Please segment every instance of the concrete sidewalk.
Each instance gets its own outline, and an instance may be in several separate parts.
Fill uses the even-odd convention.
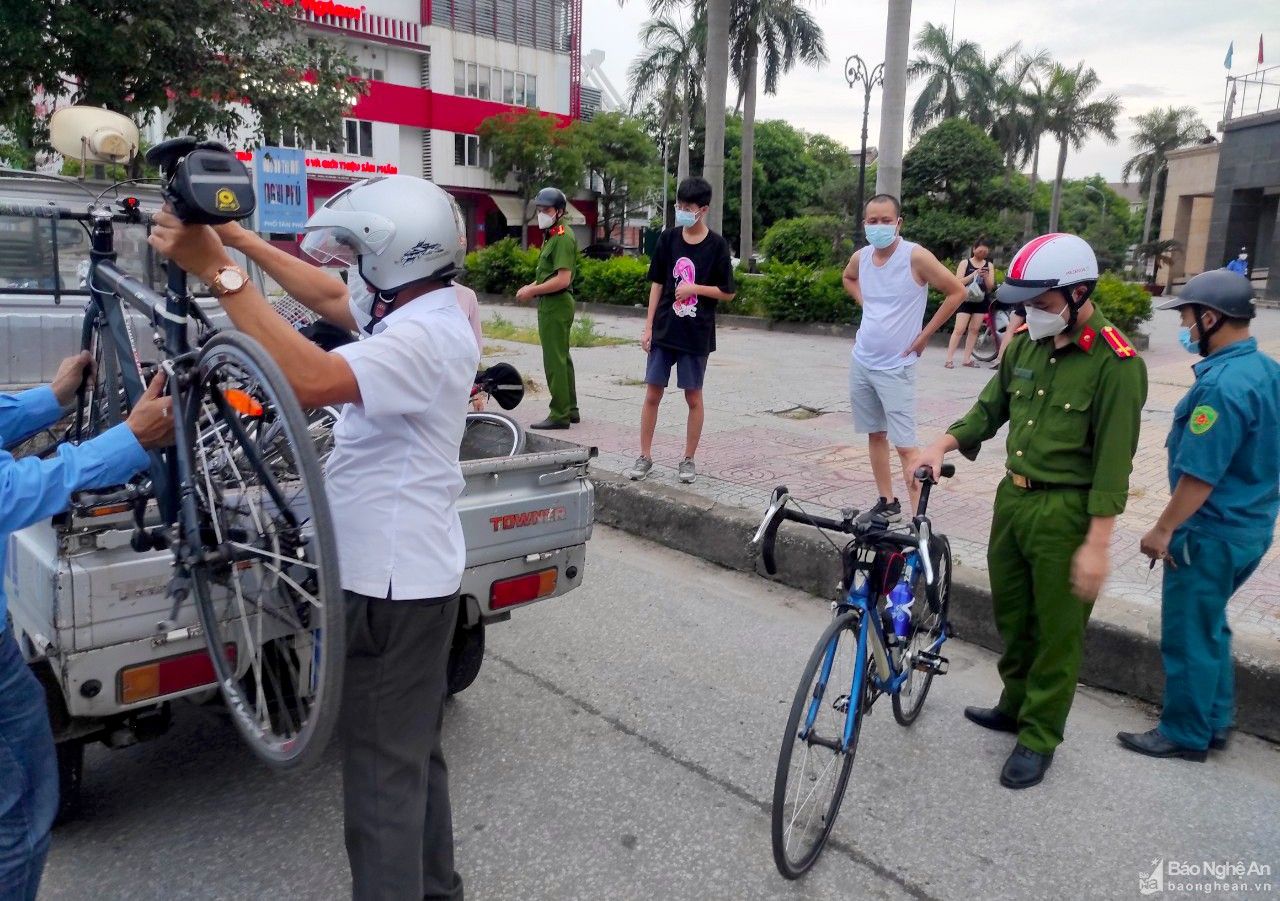
[[[699,478],[693,486],[677,486],[712,501],[760,514],[774,485],[786,484],[795,496],[823,512],[870,505],[875,495],[864,438],[853,433],[846,385],[851,342],[843,338],[724,327],[709,367],[705,392],[707,418],[698,458]],[[1094,615],[1113,609],[1159,641],[1159,572],[1152,573],[1137,544],[1168,500],[1164,444],[1173,408],[1192,381],[1191,358],[1176,344],[1176,317],[1159,312],[1148,326],[1152,348],[1143,355],[1149,369],[1150,386],[1127,512],[1119,519],[1113,544],[1113,573]],[[551,435],[600,448],[599,469],[622,473],[638,454],[638,418],[643,389],[644,355],[638,344],[573,350],[583,424]],[[1004,474],[1003,432],[971,463],[956,455],[957,475],[934,493],[930,513],[938,527],[950,536],[960,565],[983,572],[995,488]],[[1277,542],[1254,577],[1232,601],[1230,614],[1239,653],[1280,660],[1280,546]],[[988,370],[944,369],[945,349],[931,347],[918,365],[920,440],[926,442],[964,413],[992,373]],[[682,395],[672,388],[664,401],[654,446],[655,468],[649,479],[676,487],[675,468],[683,452],[685,410]],[[508,360],[541,383],[540,347],[512,342],[487,341],[485,361]],[[1261,310],[1254,329],[1264,351],[1280,358],[1280,311]],[[642,321],[630,316],[591,315],[599,332],[638,339]],[[528,397],[515,414],[525,424],[542,418],[546,410],[546,392]],[[486,319],[496,313],[521,324],[534,324],[532,308],[485,307]]]

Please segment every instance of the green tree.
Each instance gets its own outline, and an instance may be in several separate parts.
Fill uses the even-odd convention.
[[[482,154],[488,157],[487,168],[497,182],[504,182],[509,178],[514,180],[526,214],[536,192],[546,185],[558,186],[570,197],[582,179],[583,159],[576,139],[575,126],[558,127],[555,119],[536,110],[516,111],[490,117],[481,122],[478,131]],[[528,232],[521,221],[522,247],[528,247]]]
[[[0,57],[6,61],[0,80],[0,111],[19,145],[34,149],[41,137],[40,123],[25,114],[38,87],[53,95],[69,94],[71,102],[106,107],[146,123],[163,110],[168,135],[187,133],[228,139],[247,130],[270,141],[282,133],[296,133],[304,140],[339,140],[342,120],[363,90],[353,61],[335,42],[304,39],[303,26],[292,7],[279,3],[184,0],[180,3],[155,3],[150,0],[28,0],[6,4],[0,36]]]
[[[1029,202],[1025,192],[1004,184],[1002,155],[998,145],[975,125],[961,119],[948,119],[926,132],[905,156],[903,164],[904,236],[924,245],[942,258],[955,258],[968,249],[977,237],[984,234],[998,246],[1007,243],[1012,237],[1013,228],[1000,220],[999,211],[1005,209],[1021,211]]]
[[[783,120],[763,120],[757,124],[755,132],[753,211],[752,230],[762,234],[774,222],[803,215],[818,202],[819,193],[828,176],[829,170],[811,157],[807,150],[808,135]],[[738,244],[742,205],[740,189],[741,153],[741,118],[733,117],[728,120],[726,135],[727,158],[730,164],[726,183],[724,235],[732,246]]]
[[[1049,85],[1050,108],[1046,129],[1059,140],[1059,149],[1053,199],[1050,211],[1049,230],[1057,231],[1061,202],[1061,194],[1068,149],[1079,150],[1090,136],[1098,134],[1110,143],[1115,141],[1115,121],[1121,110],[1121,104],[1117,95],[1111,93],[1102,99],[1093,99],[1100,85],[1096,72],[1081,62],[1071,70],[1059,65],[1054,68]]]
[[[976,78],[983,68],[983,61],[978,45],[971,41],[955,41],[943,26],[927,22],[917,37],[914,48],[920,54],[912,59],[907,69],[908,80],[924,78],[925,84],[913,107],[911,115],[911,131],[913,138],[939,121],[960,116],[970,105],[969,97]]]
[[[764,94],[776,94],[780,77],[800,62],[815,66],[827,61],[824,36],[815,19],[797,0],[734,0],[731,30],[730,65],[740,88],[740,99],[743,112],[740,163],[740,198],[739,241],[741,258],[748,259],[753,249],[753,190],[756,100],[760,69],[764,71]]]
[[[705,68],[705,16],[696,14],[692,25],[667,15],[660,15],[642,25],[639,37],[643,50],[633,61],[628,71],[631,111],[645,100],[657,101],[659,125],[664,138],[671,124],[679,120],[679,130],[676,177],[678,182],[688,177],[690,172],[690,141],[693,118],[702,104],[703,86],[702,73]]]
[[[1138,129],[1131,139],[1132,146],[1138,152],[1125,163],[1122,174],[1125,183],[1135,173],[1139,175],[1141,188],[1146,193],[1146,206],[1141,242],[1146,245],[1151,239],[1153,217],[1163,190],[1157,191],[1163,182],[1162,173],[1169,152],[1196,142],[1205,131],[1205,126],[1194,109],[1188,106],[1177,108],[1171,106],[1155,109],[1131,118]]]
[[[615,112],[600,112],[590,121],[577,125],[577,140],[585,169],[600,182],[600,225],[606,238],[612,235],[613,227],[626,219],[628,211],[649,201],[655,187],[660,185],[661,171],[654,147],[638,120]]]

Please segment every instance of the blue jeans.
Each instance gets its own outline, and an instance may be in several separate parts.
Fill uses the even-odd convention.
[[[58,774],[55,749],[47,713],[44,691],[22,657],[11,627],[0,630],[0,899],[30,901],[35,900],[49,845],[51,828],[58,806]]]

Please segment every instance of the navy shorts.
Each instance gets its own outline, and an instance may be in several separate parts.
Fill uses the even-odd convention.
[[[677,388],[684,390],[702,390],[709,355],[696,355],[653,345],[648,354],[645,377],[646,384],[662,387],[668,387],[672,366],[677,369]]]

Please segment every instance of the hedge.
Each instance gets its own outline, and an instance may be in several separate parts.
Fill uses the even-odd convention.
[[[1135,333],[1140,325],[1151,319],[1153,312],[1153,303],[1150,295],[1142,285],[1125,281],[1117,276],[1108,272],[1100,276],[1091,299],[1101,311],[1118,329],[1129,334]]]
[[[622,256],[601,261],[580,257],[573,289],[577,299],[582,300],[623,305],[646,304],[648,299],[648,259]],[[516,240],[508,238],[468,254],[466,258],[466,274],[461,280],[473,290],[511,296],[522,286],[534,281],[539,248],[521,250]]]
[[[761,242],[761,251],[771,263],[801,263],[815,267],[829,266],[846,263],[853,250],[853,241],[844,233],[846,224],[837,216],[809,216],[782,220],[773,224],[765,234]]]

